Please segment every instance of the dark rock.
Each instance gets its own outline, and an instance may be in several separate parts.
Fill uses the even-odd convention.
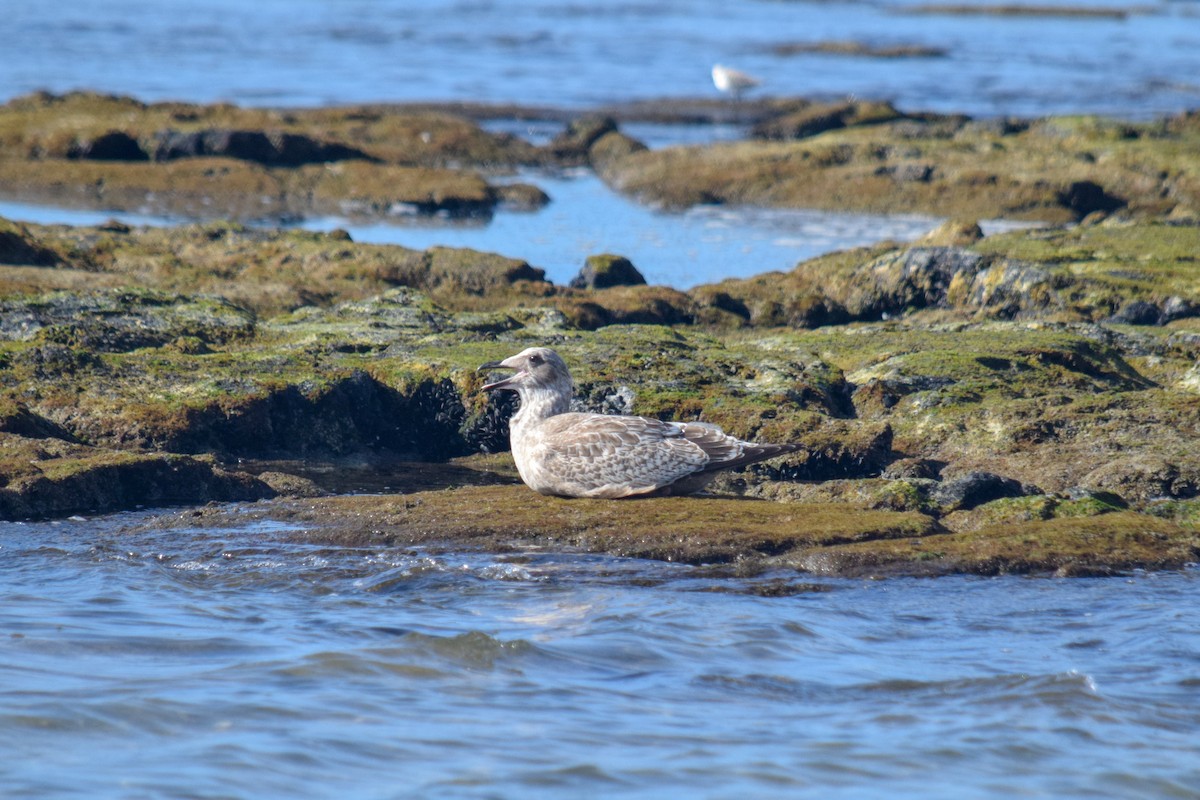
[[[289,473],[277,471],[266,471],[257,475],[258,480],[264,483],[279,496],[305,498],[328,496],[329,492],[323,489],[310,479],[305,477]]]
[[[1079,181],[1070,184],[1058,197],[1061,204],[1075,213],[1079,220],[1094,212],[1103,212],[1108,213],[1126,206],[1127,202],[1121,198],[1108,194],[1103,187],[1091,181]]]
[[[1112,493],[1125,501],[1142,505],[1161,498],[1191,498],[1200,495],[1200,471],[1195,464],[1187,461],[1170,461],[1158,455],[1149,453],[1136,453],[1113,459],[1098,467],[1083,478],[1080,485],[1092,493]]]
[[[112,161],[147,161],[149,157],[135,138],[124,132],[118,131],[111,131],[92,139],[86,139],[75,142],[68,150],[67,157],[71,159],[78,159]]]
[[[491,392],[484,412],[468,422],[464,429],[464,438],[472,450],[484,453],[507,452],[510,448],[509,421],[519,407],[519,398],[514,392]]]
[[[153,159],[160,162],[183,158],[214,156],[233,158],[269,166],[293,167],[313,163],[321,163],[353,159],[374,160],[363,151],[338,143],[323,142],[306,136],[287,133],[270,135],[261,131],[247,130],[211,129],[191,132],[164,130],[156,134]]]
[[[52,421],[32,412],[23,405],[19,404],[9,409],[0,408],[0,433],[8,433],[18,435],[28,439],[58,439],[68,442],[77,443],[77,439],[65,428]]]
[[[355,452],[386,451],[426,460],[440,460],[466,454],[470,450],[462,435],[466,412],[460,395],[450,380],[425,380],[406,395],[379,382],[365,372],[357,370],[323,388],[306,383],[291,385],[235,404],[215,403],[191,414],[186,426],[169,433],[160,446],[180,453],[214,452],[237,457],[311,457],[340,456]]]
[[[614,119],[608,116],[588,116],[571,121],[565,131],[553,139],[546,147],[555,159],[569,163],[587,163],[588,154],[593,144],[608,134],[617,132],[617,125]]]
[[[588,256],[583,268],[568,284],[573,288],[599,289],[617,286],[646,285],[645,279],[629,260],[623,256],[607,254]]]
[[[1111,323],[1135,325],[1161,325],[1164,317],[1163,311],[1154,303],[1139,300],[1126,303],[1117,313],[1105,320]]]
[[[110,219],[96,226],[98,230],[110,233],[128,234],[132,232],[132,227],[114,218]]]
[[[644,143],[627,135],[620,131],[614,131],[606,134],[595,141],[588,149],[588,157],[591,164],[603,177],[606,166],[635,153],[641,152],[648,149]]]
[[[1000,498],[1024,496],[1025,492],[1020,482],[991,473],[979,471],[972,471],[941,484],[932,494],[932,499],[946,510],[958,510],[969,509]]]
[[[796,481],[821,481],[848,478],[876,477],[892,459],[893,430],[889,424],[879,425],[860,425],[848,432],[837,432],[827,438],[814,436],[811,440],[802,442],[804,449],[793,455],[780,467],[763,464],[755,465],[752,470],[773,480]]]
[[[56,252],[42,245],[28,230],[25,226],[0,219],[0,264],[40,266],[53,266],[59,264],[61,260]]]
[[[138,507],[205,503],[211,501],[245,501],[273,497],[276,493],[265,483],[243,473],[225,471],[214,466],[208,459],[170,454],[117,454],[110,451],[98,451],[90,458],[85,451],[70,470],[19,477],[0,488],[0,519],[14,519],[59,517],[80,513],[100,513]]]

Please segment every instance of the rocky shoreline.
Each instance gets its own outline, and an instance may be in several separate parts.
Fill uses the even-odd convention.
[[[521,259],[466,250],[357,244],[341,230],[326,234],[214,221],[165,228],[37,226],[0,220],[0,519],[44,518],[152,506],[246,500],[235,515],[219,505],[164,515],[156,524],[230,524],[255,513],[293,521],[314,540],[457,541],[495,549],[531,542],[655,558],[857,575],[1028,572],[1086,575],[1180,567],[1200,559],[1200,125],[1195,114],[1140,124],[1094,119],[987,122],[901,113],[884,104],[762,100],[752,140],[654,151],[620,133],[618,118],[587,115],[544,146],[485,131],[467,116],[431,109],[326,109],[286,112],[165,104],[80,94],[21,98],[0,109],[0,180],[12,197],[142,208],[250,219],[336,209],[340,212],[487,214],[504,202],[532,208],[546,201],[536,186],[500,187],[492,178],[522,166],[588,165],[619,190],[658,204],[737,202],[962,215],[922,240],[829,254],[782,272],[681,290],[645,285],[627,261],[597,257],[574,286],[558,286]],[[534,344],[553,345],[571,364],[585,408],[716,422],[740,437],[803,443],[803,451],[721,479],[716,498],[669,498],[619,503],[541,498],[516,483],[505,450],[509,403],[481,395],[475,366]],[[1038,220],[1050,226],[983,237],[974,219],[999,216]],[[391,475],[386,495],[345,495],[344,473]]]

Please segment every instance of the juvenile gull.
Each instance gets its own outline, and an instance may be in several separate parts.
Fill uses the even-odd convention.
[[[742,441],[721,431],[716,425],[696,422],[666,422],[651,418],[568,412],[574,388],[568,368],[559,355],[548,348],[532,347],[502,361],[485,363],[480,369],[515,369],[513,376],[485,385],[482,389],[517,391],[521,406],[510,422],[511,451],[523,482],[538,493],[572,497],[613,498],[650,495],[687,494],[700,490],[720,470],[748,464],[800,449],[797,444],[758,444]]]

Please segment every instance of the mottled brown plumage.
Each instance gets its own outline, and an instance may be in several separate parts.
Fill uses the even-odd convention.
[[[509,390],[518,392],[521,407],[509,425],[513,456],[523,481],[537,492],[559,496],[613,498],[659,494],[686,494],[700,490],[719,470],[745,465],[799,449],[795,444],[757,444],[738,440],[708,423],[669,422],[638,416],[618,416],[568,411],[574,387],[566,364],[552,349],[532,347],[503,361],[486,363],[480,369],[505,368],[517,371],[511,376],[482,387],[486,390]]]

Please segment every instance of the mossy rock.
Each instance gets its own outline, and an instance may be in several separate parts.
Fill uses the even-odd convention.
[[[1200,208],[1200,160],[1195,129],[1174,120],[1121,125],[1122,135],[1111,136],[1109,124],[1061,126],[1056,119],[1040,125],[971,125],[963,118],[888,119],[888,113],[866,114],[862,124],[846,124],[856,107],[851,103],[819,112],[802,108],[796,121],[763,132],[777,137],[804,135],[799,141],[746,141],[635,152],[606,163],[601,177],[618,190],[652,204],[676,209],[711,202],[872,212],[919,212],[942,216],[1024,219],[1056,223],[1080,220],[1095,212],[1108,213],[1121,209],[1138,216],[1159,217],[1177,207]]]
[[[1135,569],[1180,569],[1200,558],[1200,535],[1168,521],[1144,514],[1121,512],[1092,517],[1013,521],[969,532],[857,543],[812,550],[796,562],[800,568],[837,574],[946,574],[960,572],[989,575],[1000,574],[1050,573],[1066,576],[1108,575]]]
[[[15,340],[64,345],[94,352],[121,352],[144,347],[158,347],[187,337],[203,344],[218,344],[249,336],[254,332],[255,318],[252,314],[218,297],[186,297],[154,290],[99,291],[83,295],[61,292],[38,296],[0,300],[0,340]]]
[[[303,522],[306,540],[344,544],[453,543],[499,550],[530,544],[574,547],[617,555],[693,563],[774,562],[793,552],[841,543],[926,535],[938,529],[931,518],[915,513],[864,511],[837,505],[781,504],[749,500],[686,498],[656,498],[624,502],[564,499],[537,495],[523,486],[482,486],[381,497],[333,497],[297,504],[275,503],[269,511],[271,518]],[[234,517],[216,509],[203,513],[204,525],[232,524]],[[267,510],[240,509],[244,519]]]
[[[1200,227],[1147,222],[1015,232],[984,238],[967,247],[926,245],[864,248],[827,255],[801,263],[788,273],[770,273],[746,279],[732,279],[690,290],[701,316],[719,324],[724,313],[736,324],[806,327],[891,318],[924,310],[941,310],[963,318],[1107,321],[1130,303],[1140,303],[1152,310],[1152,325],[1200,315],[1200,290],[1195,285],[1193,255],[1200,247]]]
[[[435,112],[367,107],[281,111],[172,103],[144,104],[131,99],[86,93],[58,96],[41,93],[0,105],[0,182],[10,197],[47,202],[205,217],[274,218],[333,213],[374,217],[413,213],[469,216],[490,214],[503,195],[477,172],[546,162],[547,153],[512,136],[490,134],[469,120]]]
[[[211,501],[253,500],[276,495],[270,487],[246,474],[223,471],[209,459],[160,453],[134,453],[95,448],[51,438],[32,438],[0,431],[0,519],[60,517],[80,513],[101,513],[143,506],[193,504]]]
[[[614,254],[600,254],[587,257],[583,268],[571,281],[569,285],[573,288],[584,289],[601,289],[617,286],[645,285],[645,279],[628,258]]]
[[[60,257],[55,251],[42,245],[30,232],[26,226],[0,218],[0,264],[43,266],[50,266],[59,263]]]

